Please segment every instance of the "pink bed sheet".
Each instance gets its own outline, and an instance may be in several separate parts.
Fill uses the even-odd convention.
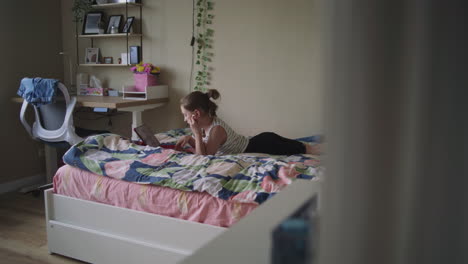
[[[71,197],[82,199],[155,214],[178,218],[191,221],[224,227],[229,227],[256,208],[258,204],[242,203],[222,200],[214,197],[206,193],[194,192],[187,192],[158,186],[132,183],[98,175],[66,165],[59,168],[53,180],[55,193]]]

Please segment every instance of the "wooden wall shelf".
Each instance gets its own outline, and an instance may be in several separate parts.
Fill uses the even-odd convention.
[[[110,3],[108,4],[92,5],[92,8],[95,9],[101,9],[118,8],[125,8],[128,4],[128,7],[139,7],[143,5],[140,3]]]
[[[119,33],[117,34],[96,34],[82,35],[78,35],[78,38],[123,38],[127,37],[127,35],[126,33]],[[142,35],[143,34],[139,34],[131,33],[132,34],[128,34],[128,37],[141,37]]]
[[[129,67],[134,65],[126,64],[79,64],[79,66],[86,67]]]

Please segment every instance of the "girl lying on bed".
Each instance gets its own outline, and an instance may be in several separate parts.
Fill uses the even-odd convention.
[[[290,139],[285,138],[271,132],[267,132],[261,133],[249,139],[246,137],[238,134],[232,129],[222,120],[216,116],[217,105],[209,99],[217,99],[220,95],[217,90],[211,89],[206,93],[197,91],[193,92],[181,99],[181,111],[185,120],[190,126],[193,136],[185,136],[180,139],[175,146],[176,150],[183,150],[184,145],[188,144],[193,148],[196,154],[207,155],[220,155],[244,153],[262,153],[275,155],[314,154],[320,154],[320,143],[314,146]]]

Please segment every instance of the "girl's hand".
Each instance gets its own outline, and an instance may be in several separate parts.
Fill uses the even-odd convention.
[[[189,124],[193,134],[194,134],[195,137],[203,135],[202,134],[202,132],[197,120],[195,119],[193,115],[192,115],[188,117],[187,122]]]
[[[180,151],[184,151],[184,146],[186,146],[188,144],[192,145],[190,143],[192,139],[192,137],[188,135],[183,137],[178,140],[175,146],[175,150]]]

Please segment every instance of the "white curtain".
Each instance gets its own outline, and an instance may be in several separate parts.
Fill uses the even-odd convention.
[[[315,15],[320,17],[325,89],[327,93],[326,139],[328,143],[327,176],[324,186],[318,264],[368,263],[373,264],[400,263],[410,264],[425,263],[468,263],[468,168],[467,122],[468,118],[467,52],[468,46],[468,10],[464,1],[372,0],[319,0]]]

